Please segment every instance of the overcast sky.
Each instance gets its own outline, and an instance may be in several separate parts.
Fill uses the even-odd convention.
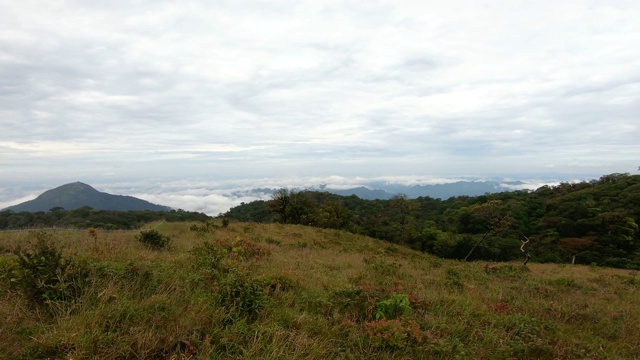
[[[71,181],[105,184],[132,181],[149,184],[190,179],[220,181],[301,177],[462,176],[516,176],[520,174],[606,174],[614,172],[636,172],[640,162],[640,1],[177,1],[60,1],[0,0],[0,191],[0,202],[15,194],[5,189],[31,183],[50,188]]]

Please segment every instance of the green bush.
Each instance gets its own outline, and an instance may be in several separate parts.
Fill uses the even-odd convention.
[[[196,224],[194,224],[190,226],[190,230],[196,232],[198,237],[204,237],[208,234],[214,234],[216,230],[220,228],[220,226],[216,224],[211,221],[206,221],[208,222],[201,223],[200,225]]]
[[[159,250],[169,248],[172,242],[170,237],[163,235],[155,229],[145,231],[141,231],[136,237],[136,239],[148,247],[155,250]]]
[[[228,250],[214,243],[204,241],[202,245],[196,246],[190,252],[193,259],[193,264],[196,269],[207,277],[211,277],[215,278],[226,267],[222,261],[228,257]]]
[[[231,241],[218,240],[212,243],[205,241],[202,245],[194,247],[191,251],[195,268],[201,275],[203,280],[212,285],[218,300],[218,305],[227,309],[227,321],[235,322],[241,319],[255,320],[265,307],[269,300],[269,296],[281,291],[285,291],[295,286],[294,282],[284,277],[258,278],[252,278],[251,273],[242,263],[246,260],[262,256],[266,253],[264,249],[246,240],[238,237]]]
[[[269,299],[266,295],[264,285],[258,280],[252,279],[249,274],[245,274],[232,270],[218,282],[218,292],[220,304],[227,309],[231,319],[235,319],[239,317],[243,317],[251,320],[255,320],[265,307]]]
[[[395,319],[403,315],[408,314],[412,312],[410,301],[407,295],[394,292],[389,299],[378,302],[375,314],[375,320],[384,319]]]
[[[270,254],[269,250],[254,243],[245,238],[236,237],[227,247],[230,253],[233,258],[246,260],[251,259],[257,259]]]
[[[10,271],[10,279],[11,287],[19,292],[29,301],[37,305],[42,305],[75,300],[81,295],[90,274],[90,269],[88,265],[63,256],[62,250],[58,249],[52,241],[50,234],[42,232],[35,234],[36,242],[25,249],[17,247],[14,253],[17,257],[17,263]]]
[[[13,258],[0,256],[0,289],[8,288],[11,284],[11,278],[13,269],[15,265],[15,262]]]

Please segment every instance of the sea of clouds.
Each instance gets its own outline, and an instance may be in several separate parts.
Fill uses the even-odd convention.
[[[532,178],[527,180],[507,178],[446,177],[402,176],[371,177],[373,178],[330,176],[328,177],[298,177],[282,179],[271,178],[215,181],[200,179],[125,181],[87,183],[99,191],[112,194],[133,196],[147,201],[177,209],[200,212],[214,216],[225,212],[235,206],[257,200],[267,200],[271,198],[273,190],[281,188],[295,189],[328,190],[341,190],[364,186],[371,189],[381,188],[380,184],[429,185],[451,183],[459,181],[499,181],[502,186],[514,190],[533,190],[545,185],[556,185],[561,181],[581,181],[581,179],[565,180]],[[22,185],[0,187],[0,209],[34,199],[45,191],[64,184],[44,184]]]

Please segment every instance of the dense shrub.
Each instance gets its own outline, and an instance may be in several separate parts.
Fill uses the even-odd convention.
[[[285,277],[259,278],[254,278],[249,269],[250,261],[268,254],[266,249],[255,244],[246,239],[238,237],[232,240],[217,240],[213,242],[204,241],[202,245],[194,247],[191,251],[195,270],[202,275],[202,279],[212,285],[218,300],[219,305],[227,309],[227,321],[233,323],[240,319],[255,320],[265,307],[269,300],[269,297],[279,292],[288,290],[296,286],[295,282]]]
[[[220,304],[228,310],[231,320],[239,317],[243,317],[251,320],[255,320],[265,307],[269,299],[266,295],[264,285],[258,280],[252,279],[249,274],[243,274],[237,271],[231,271],[218,282],[218,292]]]
[[[223,265],[223,261],[227,256],[227,250],[219,246],[215,243],[204,241],[202,245],[196,246],[190,251],[193,259],[193,264],[197,270],[202,272],[207,276],[216,276],[222,269]]]
[[[36,241],[24,249],[20,246],[13,252],[17,257],[17,263],[10,271],[11,287],[21,293],[29,301],[37,305],[51,304],[57,302],[63,302],[75,300],[80,296],[86,284],[90,274],[89,266],[81,262],[63,256],[62,250],[57,248],[51,239],[51,235],[45,232],[35,233]]]
[[[204,237],[208,234],[214,234],[217,229],[220,229],[220,226],[211,221],[209,221],[199,224],[194,224],[190,226],[190,230],[195,232],[197,233],[199,237]]]
[[[167,236],[162,234],[154,229],[145,231],[141,231],[139,235],[136,236],[136,239],[148,247],[155,250],[159,250],[169,248],[171,244],[171,238]]]

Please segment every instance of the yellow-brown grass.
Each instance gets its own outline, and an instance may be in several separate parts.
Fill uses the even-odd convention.
[[[54,232],[54,241],[70,257],[81,257],[102,270],[80,301],[62,306],[53,316],[41,313],[11,288],[6,277],[0,285],[0,358],[196,358],[268,358],[272,359],[307,358],[556,358],[627,359],[640,358],[640,314],[638,310],[640,281],[636,271],[565,265],[529,264],[525,270],[520,263],[459,262],[439,259],[404,247],[345,232],[290,225],[235,223],[202,235],[194,232],[187,223],[156,223],[145,225],[173,238],[170,250],[155,251],[134,240],[138,231],[99,231],[95,240],[87,230]],[[212,280],[198,270],[192,250],[207,241],[232,241],[244,238],[266,250],[268,255],[259,258],[235,260],[229,263],[251,279],[285,279],[295,285],[290,289],[270,293],[268,302],[257,318],[229,317],[230,308],[218,304],[220,280]],[[378,303],[389,298],[393,292],[409,296],[413,310],[396,321],[403,331],[397,344],[386,338],[387,333],[367,333],[368,328],[384,324],[373,317]],[[1,260],[5,270],[15,258],[9,251],[34,237],[27,232],[0,232]]]

